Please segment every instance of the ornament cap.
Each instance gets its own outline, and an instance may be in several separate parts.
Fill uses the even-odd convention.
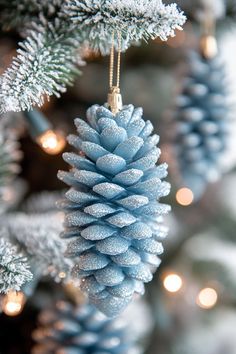
[[[109,107],[114,115],[115,114],[116,114],[122,109],[123,105],[122,100],[122,96],[118,87],[113,87],[115,86],[111,87],[110,92],[108,95],[108,103]]]

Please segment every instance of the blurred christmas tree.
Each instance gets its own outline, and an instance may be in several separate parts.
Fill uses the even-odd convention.
[[[183,31],[177,31],[175,37],[172,36],[186,21],[179,8],[167,1],[38,0],[13,1],[0,0],[0,111],[2,112],[0,125],[0,353],[48,353],[236,354],[236,344],[233,332],[235,323],[235,288],[236,288],[235,259],[236,259],[234,184],[236,183],[234,143],[236,131],[234,122],[236,91],[235,62],[233,53],[236,50],[235,35],[236,6],[233,0],[180,0],[175,2],[185,13],[188,19]],[[70,228],[63,232],[63,213],[57,209],[56,202],[63,198],[65,185],[57,179],[57,171],[68,169],[60,154],[69,149],[64,136],[74,131],[73,117],[84,116],[87,109],[95,103],[104,104],[108,88],[103,84],[108,76],[107,54],[109,54],[114,41],[114,49],[123,51],[121,89],[125,103],[143,107],[146,118],[150,119],[160,135],[163,163],[167,161],[170,168],[169,180],[174,187],[167,201],[173,207],[168,219],[170,237],[164,243],[162,262],[152,282],[146,286],[145,300],[132,303],[120,319],[108,319],[85,302],[79,289],[80,284],[71,277],[71,268],[78,269],[78,254],[87,254],[90,247],[95,247],[87,238],[69,242],[60,235],[74,238],[83,228],[71,220]],[[147,238],[135,242],[139,244],[138,256],[129,238],[117,246],[114,238],[124,234],[124,231],[113,237],[115,243],[104,241],[105,270],[107,266],[107,258],[118,258],[125,243],[129,252],[129,264],[140,258],[145,266],[113,290],[92,284],[100,303],[105,301],[108,292],[125,298],[130,291],[143,293],[140,284],[158,265],[155,258],[157,242],[162,241],[166,228],[159,229],[159,239]],[[140,110],[135,111],[130,123],[126,121],[126,126],[118,114],[119,135],[107,134],[103,143],[90,151],[90,162],[83,157],[92,144],[98,143],[95,131],[98,131],[95,114],[88,117],[90,126],[79,126],[80,138],[70,137],[69,142],[84,153],[66,155],[74,169],[70,175],[66,175],[70,186],[79,182],[75,169],[93,172],[94,164],[103,154],[132,137],[129,125],[134,121],[142,124]],[[141,217],[136,203],[143,203],[142,212],[147,212],[146,198],[156,198],[168,193],[164,189],[167,185],[155,184],[148,189],[140,183],[135,193],[140,199],[126,201],[127,212],[121,222],[128,222],[127,217]],[[131,163],[133,150],[142,139],[145,141],[139,157],[147,157],[157,140],[152,137],[149,122],[143,132],[138,124],[132,126],[136,141],[123,151],[123,158]],[[78,204],[87,207],[94,195],[93,185],[83,185],[83,195],[66,193],[70,202],[63,201],[63,209],[78,211]],[[109,208],[117,208],[116,201],[107,203],[108,189],[99,198],[100,208],[95,210],[102,219]],[[89,270],[79,271],[83,280],[92,278],[100,259],[90,259]],[[163,170],[145,172],[147,159],[142,167],[147,182],[155,172],[155,179],[166,177],[166,163]],[[101,119],[99,130],[115,129],[109,115]],[[122,179],[112,193],[131,192]],[[103,178],[108,178],[111,169],[117,168],[111,161],[103,171]],[[191,70],[186,72],[186,53],[196,53],[190,58]],[[195,192],[196,178],[204,182],[201,193]],[[208,178],[214,168],[219,181]],[[138,291],[132,278],[140,278]],[[146,219],[153,232],[153,218]],[[81,288],[91,291],[91,282]],[[147,45],[142,40],[156,39]],[[228,78],[222,87],[224,74]],[[158,255],[163,247],[158,243]],[[124,205],[119,205],[117,210],[121,212]],[[117,26],[122,34],[116,36]],[[127,195],[121,194],[123,204]],[[63,255],[67,249],[70,259]],[[135,230],[141,238],[141,229]],[[180,170],[183,178],[179,185]],[[220,73],[218,63],[224,67]],[[122,273],[125,266],[119,266]],[[167,42],[161,42],[171,36]]]

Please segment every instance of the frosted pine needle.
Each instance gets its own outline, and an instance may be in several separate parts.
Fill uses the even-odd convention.
[[[29,269],[29,264],[27,258],[23,254],[19,252],[18,248],[10,243],[10,242],[5,240],[6,234],[5,236],[6,231],[1,231],[0,236],[0,293],[6,293],[11,290],[17,291],[21,290],[22,285],[27,282],[31,280],[33,276]]]
[[[47,191],[42,191],[44,192],[37,193],[30,196],[24,203],[23,207],[23,211],[27,213],[41,214],[49,212],[57,211],[58,210],[56,204],[56,202],[62,198],[63,192],[64,191],[55,191],[51,192]]]
[[[94,49],[99,50],[103,53],[109,53],[111,41],[111,35],[113,31],[121,31],[123,43],[123,50],[128,47],[135,41],[154,39],[158,37],[166,41],[170,36],[174,36],[175,29],[180,29],[186,19],[183,13],[178,9],[176,4],[164,5],[161,0],[118,0],[114,1],[110,0],[68,0],[65,6],[65,11],[77,27],[80,27],[81,31],[86,33],[85,38],[87,38],[89,43]]]
[[[20,171],[20,167],[18,163],[22,155],[21,151],[19,149],[19,144],[17,140],[17,137],[15,132],[11,130],[6,128],[2,120],[0,123],[0,213],[5,212],[9,207],[12,201],[16,195],[14,192],[14,188],[9,188],[12,181],[18,173]]]
[[[12,213],[0,221],[8,228],[11,239],[19,243],[29,256],[40,273],[44,275],[50,275],[57,280],[61,277],[58,275],[62,272],[68,274],[71,262],[63,256],[66,248],[65,241],[61,240],[59,236],[62,229],[62,221],[58,213],[54,214],[45,214],[29,215],[22,213]]]
[[[33,22],[39,23],[39,17],[43,16],[44,17],[49,20],[55,17],[62,6],[63,0],[10,0],[0,0],[0,24],[4,30],[8,30],[14,28],[18,29],[21,32],[25,27],[29,28]]]
[[[40,27],[37,31],[31,31],[31,35],[23,42],[20,45],[17,57],[13,59],[12,65],[7,69],[0,79],[0,112],[15,111],[22,111],[31,109],[35,105],[42,106],[46,97],[54,95],[59,97],[61,93],[66,92],[66,86],[72,84],[74,78],[79,72],[76,64],[76,57],[80,63],[81,61],[77,51],[79,44],[77,40],[71,38],[69,33],[60,31],[60,25],[58,22],[57,26]]]

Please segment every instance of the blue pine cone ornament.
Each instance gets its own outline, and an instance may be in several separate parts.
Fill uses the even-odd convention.
[[[81,279],[81,289],[88,294],[90,301],[102,312],[111,317],[115,316],[125,309],[132,299],[135,293],[144,294],[144,283],[150,282],[153,277],[153,273],[160,263],[159,255],[164,251],[160,241],[166,236],[167,230],[162,224],[162,216],[170,211],[170,207],[159,202],[160,198],[168,195],[170,190],[170,184],[161,180],[167,176],[167,164],[156,165],[161,152],[156,146],[159,140],[158,135],[152,135],[153,127],[150,121],[145,122],[142,118],[142,108],[135,108],[131,105],[125,106],[118,114],[114,115],[104,106],[93,105],[87,112],[87,123],[80,119],[74,119],[79,136],[69,136],[69,142],[76,148],[78,153],[65,153],[64,158],[72,167],[71,172],[59,172],[59,178],[71,187],[61,205],[66,213],[64,238],[74,238],[68,245],[67,256],[78,258],[73,270],[73,276]]]
[[[231,123],[231,109],[228,100],[228,92],[227,88],[225,67],[219,55],[211,59],[204,58],[200,53],[192,51],[188,57],[188,72],[187,76],[183,81],[182,91],[177,98],[177,105],[173,117],[176,128],[175,130],[173,150],[177,153],[177,170],[179,173],[179,184],[192,190],[197,201],[201,197],[209,183],[217,181],[225,170],[229,168],[228,163],[227,152],[229,147]]]
[[[95,309],[92,305],[86,304],[78,306],[71,305],[70,303],[61,301],[57,303],[55,308],[48,310],[42,311],[39,317],[39,327],[33,332],[33,337],[37,343],[32,350],[32,354],[57,354],[61,353],[68,354],[141,354],[141,349],[133,341],[124,320],[118,319],[109,319],[103,314]]]

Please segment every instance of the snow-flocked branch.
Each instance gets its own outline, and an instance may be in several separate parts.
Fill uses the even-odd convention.
[[[161,0],[94,0],[68,0],[65,5],[65,11],[71,19],[76,27],[77,25],[85,35],[91,47],[104,53],[109,52],[111,46],[112,32],[120,31],[123,42],[122,45],[123,49],[127,49],[133,42],[138,42],[142,40],[148,41],[150,39],[154,39],[158,37],[166,41],[170,36],[174,36],[175,30],[180,29],[186,19],[183,13],[178,9],[176,4],[164,5]]]
[[[106,54],[110,52],[113,31],[120,31],[122,39],[122,50],[127,49],[132,43],[159,37],[164,40],[173,35],[176,29],[180,29],[185,21],[185,17],[175,4],[164,5],[161,0],[101,0],[67,1],[55,0],[49,5],[47,1],[27,0],[21,1],[15,0],[8,5],[6,0],[0,0],[0,6],[2,1],[4,10],[1,18],[5,18],[4,23],[9,19],[9,26],[16,26],[8,16],[16,10],[19,21],[24,21],[22,32],[26,28],[27,38],[20,45],[17,57],[13,59],[11,66],[6,70],[0,78],[0,112],[31,110],[33,106],[42,106],[45,99],[53,95],[60,96],[73,81],[75,77],[79,73],[77,65],[82,63],[78,50],[85,44]],[[10,9],[15,9],[11,13]]]
[[[1,124],[0,129],[0,188],[4,186],[19,172],[20,168],[18,162],[23,155],[19,149],[19,144],[17,140],[16,134],[12,131],[8,130],[4,130],[4,128]]]
[[[58,211],[58,209],[56,205],[58,201],[58,200],[62,199],[63,195],[64,194],[62,190],[58,191],[44,191],[39,193],[33,194],[25,201],[22,207],[23,211],[29,214],[29,213],[38,214],[43,214],[49,212]]]
[[[6,293],[11,290],[17,291],[21,290],[22,286],[27,282],[31,281],[33,276],[29,268],[30,268],[27,258],[20,252],[17,247],[5,239],[8,237],[5,230],[1,230],[0,237],[0,293]]]
[[[63,0],[10,0],[0,0],[0,23],[1,27],[5,30],[14,29],[18,29],[21,33],[25,28],[29,28],[33,22],[39,23],[39,18],[43,16],[45,18],[49,20],[55,18],[63,3]]]
[[[42,26],[38,26],[38,30],[32,30],[30,35],[25,41],[20,44],[17,57],[13,59],[11,66],[5,72],[0,79],[0,109],[2,112],[13,111],[22,111],[31,109],[35,105],[42,106],[46,97],[54,95],[58,97],[61,93],[66,91],[66,86],[71,85],[75,76],[80,73],[77,67],[76,59],[80,62],[80,57],[78,52],[79,42],[71,33],[60,30],[60,21],[54,25]]]
[[[22,152],[20,151],[16,133],[12,130],[6,128],[3,121],[1,121],[0,126],[0,213],[5,212],[6,208],[7,209],[12,198],[9,199],[9,192],[12,196],[13,188],[9,189],[11,183],[20,170],[19,161],[22,156]]]
[[[65,258],[64,254],[66,247],[65,241],[60,238],[60,234],[62,230],[62,219],[58,213],[48,214],[41,214],[29,215],[22,213],[13,213],[3,217],[1,223],[7,228],[10,235],[10,240],[19,244],[28,256],[34,266],[41,275],[51,275],[55,280],[59,280],[60,276],[60,273],[65,273],[65,277],[68,274],[71,266],[71,261]]]

